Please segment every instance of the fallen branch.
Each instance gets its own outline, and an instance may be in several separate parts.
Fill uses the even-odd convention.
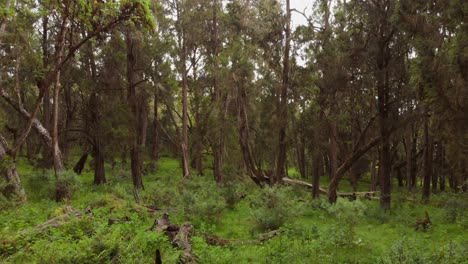
[[[162,232],[166,235],[173,246],[179,248],[182,252],[179,258],[179,263],[197,263],[197,258],[192,249],[191,237],[195,232],[193,225],[188,222],[184,223],[181,227],[171,223],[169,218],[169,214],[164,213],[162,217],[155,220],[154,225],[147,230],[149,231]],[[255,244],[262,243],[279,235],[283,231],[279,230],[275,230],[259,235],[257,239],[251,240],[238,240],[240,239],[233,240],[222,238],[213,234],[205,233],[203,235],[207,244],[213,246],[225,246],[235,244]]]
[[[284,184],[290,184],[297,185],[305,187],[312,189],[313,187],[313,185],[309,183],[302,181],[297,180],[285,177],[281,179]],[[319,189],[320,193],[324,194],[328,194],[327,190],[321,187],[319,187]]]
[[[361,196],[370,199],[378,198],[374,196],[379,193],[381,192],[377,191],[366,191],[364,192],[359,192],[341,193],[337,193],[338,198],[339,197],[348,198],[356,198],[357,196]],[[285,184],[290,184],[297,185],[305,187],[309,189],[313,189],[313,185],[309,183],[302,181],[288,178],[284,177],[281,181]],[[328,194],[327,190],[321,187],[319,187],[320,193],[327,195]]]

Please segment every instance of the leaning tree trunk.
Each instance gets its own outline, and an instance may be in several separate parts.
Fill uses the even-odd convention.
[[[7,198],[11,196],[16,195],[19,201],[22,203],[26,202],[27,198],[26,194],[22,185],[16,166],[16,163],[13,159],[13,161],[5,159],[7,152],[7,144],[3,137],[0,134],[0,172],[4,177],[7,183],[7,188],[2,192]]]

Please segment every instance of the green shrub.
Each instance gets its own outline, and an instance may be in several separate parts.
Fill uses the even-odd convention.
[[[55,201],[70,200],[72,197],[73,193],[80,189],[81,185],[81,181],[78,179],[77,175],[73,172],[67,171],[65,171],[57,175],[55,179]]]
[[[28,197],[29,201],[33,200],[38,200],[49,199],[53,198],[54,194],[54,185],[51,183],[54,182],[54,177],[53,172],[45,170],[36,170],[27,175],[23,178],[25,179],[25,184],[28,190],[35,190],[32,192],[27,192]]]
[[[450,223],[454,223],[458,221],[456,220],[462,220],[464,217],[465,213],[468,208],[468,202],[457,199],[452,198],[448,200],[447,200],[444,207],[445,211],[445,217],[447,222]]]
[[[245,198],[247,194],[246,193],[245,186],[239,183],[232,182],[228,182],[222,187],[221,191],[224,198],[229,209],[234,209],[236,204],[240,202],[243,198]]]
[[[360,200],[350,201],[347,199],[338,199],[336,203],[327,208],[327,211],[341,221],[355,225],[359,219],[359,218],[363,217],[368,207]]]
[[[253,220],[258,228],[264,231],[267,230],[276,230],[294,216],[298,214],[298,210],[297,203],[293,201],[291,191],[292,191],[291,187],[280,186],[278,187],[266,187],[260,190],[259,194],[250,198],[250,207]]]
[[[163,208],[176,207],[180,202],[180,198],[179,194],[172,183],[161,183],[161,185],[156,186],[152,186],[147,189],[142,196],[143,203],[152,208]]]
[[[194,226],[198,227],[204,222],[211,224],[217,223],[226,207],[226,203],[220,189],[211,179],[207,181],[202,179],[191,179],[186,184],[186,188],[182,194],[182,199],[184,219],[191,221]]]

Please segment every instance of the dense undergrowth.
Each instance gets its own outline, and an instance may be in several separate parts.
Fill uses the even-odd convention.
[[[336,205],[329,205],[325,199],[311,200],[311,194],[300,188],[283,186],[259,189],[247,179],[231,175],[224,186],[217,186],[208,171],[206,176],[195,176],[184,184],[179,184],[180,172],[177,161],[170,159],[161,159],[157,173],[145,176],[145,190],[140,192],[141,205],[135,205],[129,173],[120,167],[108,168],[108,184],[101,186],[92,185],[92,172],[86,170],[83,175],[74,177],[70,172],[64,179],[56,179],[50,171],[33,170],[28,164],[20,164],[20,170],[29,198],[27,205],[15,206],[3,198],[0,209],[0,263],[152,263],[156,248],[162,252],[163,263],[176,263],[179,255],[162,234],[148,231],[155,219],[165,212],[169,212],[172,222],[179,224],[189,221],[195,226],[196,234],[192,239],[195,252],[200,263],[467,263],[468,245],[467,194],[436,193],[428,204],[422,204],[416,199],[406,199],[412,196],[403,190],[395,190],[392,212],[382,212],[378,207],[378,201],[339,199]],[[62,215],[71,207],[84,212],[88,206],[92,208],[93,215],[84,214],[80,218],[72,216],[64,220],[61,226],[43,229],[37,227],[49,219]],[[70,189],[71,197],[67,202],[55,202],[53,185],[56,180],[65,182]],[[232,244],[224,247],[208,246],[202,235],[206,232],[230,239]],[[424,216],[424,210],[429,212],[433,224],[427,232],[415,231],[414,222]],[[262,243],[253,240],[261,233],[278,228],[282,231],[280,235]],[[151,216],[144,207],[162,209]],[[126,219],[110,226],[109,219]],[[349,187],[344,180],[342,190]]]

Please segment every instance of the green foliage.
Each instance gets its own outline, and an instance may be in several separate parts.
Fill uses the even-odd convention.
[[[298,214],[297,207],[293,199],[292,188],[280,186],[281,187],[265,187],[259,191],[257,195],[249,198],[252,218],[257,227],[261,230],[276,230],[296,215]]]
[[[340,220],[345,222],[349,222],[354,225],[359,219],[359,218],[363,217],[368,207],[360,200],[350,201],[347,199],[338,199],[336,203],[327,209],[329,213],[336,217]]]
[[[468,201],[452,198],[446,201],[444,208],[445,210],[445,216],[446,220],[450,223],[454,223],[466,219],[466,213],[468,209]]]
[[[78,190],[80,189],[81,185],[81,181],[80,181],[75,173],[70,171],[65,171],[61,173],[58,173],[56,177],[54,178],[55,192],[55,199],[58,201],[71,199],[73,194]]]
[[[217,223],[226,207],[226,203],[220,188],[215,183],[213,180],[205,180],[193,178],[186,182],[186,187],[182,194],[182,200],[184,216],[187,220],[190,220],[195,227],[199,226],[204,222],[210,224]]]
[[[464,199],[463,194],[436,194],[430,204],[417,204],[405,202],[388,213],[381,211],[377,201],[350,201],[340,198],[335,205],[330,205],[324,197],[312,201],[310,192],[283,186],[261,189],[254,185],[230,183],[221,188],[214,183],[212,175],[195,176],[183,185],[174,184],[174,175],[180,174],[179,161],[165,158],[160,161],[158,174],[150,174],[145,177],[146,189],[140,192],[142,203],[148,207],[154,206],[173,209],[170,214],[171,222],[180,225],[187,221],[194,222],[196,233],[192,238],[193,248],[201,263],[338,263],[464,263],[464,258],[468,253],[467,242],[462,231],[464,218],[460,213]],[[164,263],[176,263],[181,251],[172,247],[165,234],[147,231],[159,214],[150,217],[143,206],[135,205],[129,176],[122,180],[110,175],[108,185],[92,186],[92,173],[85,173],[80,176],[81,188],[66,204],[54,202],[55,175],[47,171],[31,170],[29,166],[20,162],[19,169],[31,198],[25,206],[4,208],[0,215],[0,263],[149,263],[154,260],[154,250],[160,249]],[[69,206],[83,212],[90,205],[93,214],[70,218],[58,226],[40,232],[35,228],[50,219],[64,214]],[[225,247],[209,246],[202,236],[205,231],[233,241],[231,245]],[[414,231],[414,220],[424,217],[424,211],[428,211],[435,225],[427,232]],[[273,226],[282,232],[278,235],[259,244],[258,237]],[[452,223],[446,219],[455,207],[456,221]],[[246,199],[236,200],[236,192],[246,192]],[[109,218],[126,220],[108,226]],[[225,209],[229,196],[233,198],[233,206]],[[32,190],[38,191],[42,195],[33,195]]]

